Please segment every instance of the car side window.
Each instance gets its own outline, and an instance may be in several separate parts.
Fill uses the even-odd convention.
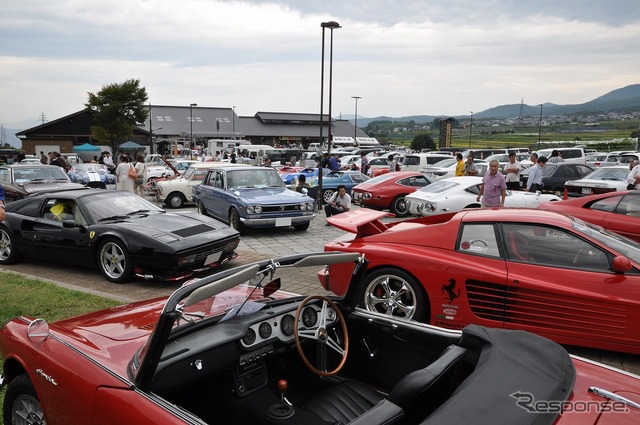
[[[627,194],[622,200],[615,211],[615,213],[636,217],[640,217],[640,196],[633,194]]]
[[[621,200],[621,196],[613,196],[606,198],[602,199],[593,203],[590,208],[594,210],[605,212],[613,212]]]
[[[532,265],[538,265],[562,268],[575,268],[606,271],[610,271],[610,267],[608,255],[598,247],[576,236],[572,233],[560,228],[523,224],[506,224],[502,225],[507,256],[508,260],[525,262]]]
[[[465,253],[483,255],[494,257],[500,257],[500,251],[496,236],[495,227],[493,224],[465,224],[462,228],[459,240],[456,249],[457,251]]]
[[[224,188],[224,183],[223,174],[220,172],[216,171],[214,176],[213,186],[217,188],[222,189]]]
[[[7,169],[0,169],[0,182],[8,184],[9,183],[11,183],[10,175],[10,171]]]

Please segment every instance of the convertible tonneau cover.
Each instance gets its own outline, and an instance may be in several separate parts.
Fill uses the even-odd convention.
[[[490,425],[500,424],[537,425],[552,424],[557,418],[557,413],[533,413],[517,404],[524,397],[532,397],[533,403],[551,401],[559,403],[566,401],[571,393],[575,379],[575,369],[568,353],[559,344],[525,331],[510,331],[491,329],[469,324],[465,329],[459,345],[479,354],[478,360],[474,370],[455,391],[450,398],[422,423],[426,425],[440,424],[444,425],[459,424]]]

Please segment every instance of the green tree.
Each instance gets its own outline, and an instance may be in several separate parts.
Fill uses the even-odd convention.
[[[433,150],[436,149],[436,145],[434,141],[430,135],[418,135],[412,140],[411,145],[411,149],[415,151],[419,151],[422,149],[429,149]]]
[[[90,92],[86,107],[91,110],[95,125],[91,127],[92,137],[102,143],[110,146],[114,155],[121,143],[128,140],[133,133],[136,124],[144,122],[148,115],[148,110],[145,106],[148,96],[145,88],[140,86],[139,79],[130,79],[121,84],[112,84],[105,86],[96,94]]]

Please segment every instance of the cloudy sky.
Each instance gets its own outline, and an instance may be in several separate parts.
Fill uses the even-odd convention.
[[[50,121],[82,109],[89,92],[97,92],[105,85],[136,78],[147,89],[151,104],[235,107],[238,115],[252,115],[259,111],[319,113],[322,33],[320,23],[333,20],[343,26],[333,32],[333,115],[353,117],[357,95],[359,116],[464,115],[502,104],[582,103],[624,86],[640,83],[640,5],[637,0],[540,0],[532,1],[510,0],[243,0],[22,0],[3,2],[0,26],[0,122],[6,127],[24,120],[37,120],[41,113]],[[326,31],[326,61],[328,65],[330,31]],[[328,67],[324,79],[328,87]]]

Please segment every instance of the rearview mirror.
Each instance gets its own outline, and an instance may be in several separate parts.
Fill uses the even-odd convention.
[[[626,257],[622,256],[619,256],[615,257],[612,264],[612,268],[615,273],[619,273],[622,274],[632,269],[632,265],[630,260]]]

